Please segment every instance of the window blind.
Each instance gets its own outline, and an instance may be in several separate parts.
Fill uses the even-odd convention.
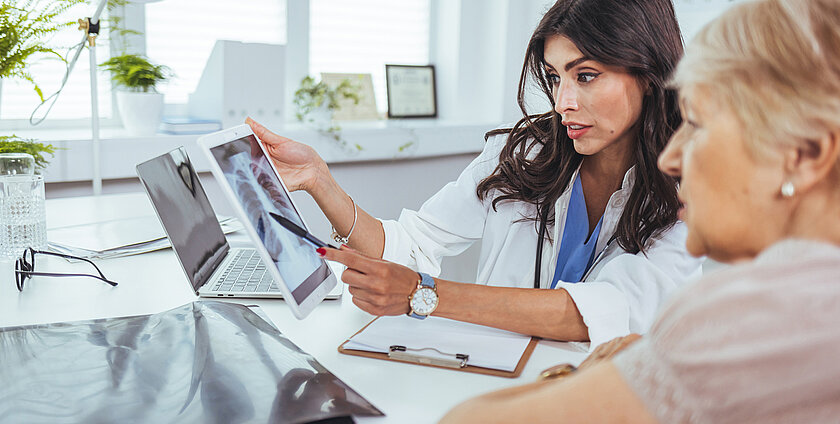
[[[187,103],[189,94],[194,91],[216,40],[234,40],[238,41],[280,44],[286,44],[286,0],[250,0],[246,2],[232,2],[228,0],[167,0],[146,5],[146,28],[145,32],[147,55],[154,62],[168,66],[176,76],[158,90],[165,95],[165,103]]]
[[[429,64],[429,0],[352,0],[310,0],[310,74],[317,77],[321,72],[366,73],[372,74],[377,106],[380,111],[387,110],[385,79],[385,64]]]
[[[80,56],[68,81],[44,124],[60,120],[87,118],[91,117],[90,95],[90,72],[88,51],[84,50]],[[40,100],[31,83],[24,81],[3,79],[0,89],[0,119],[28,119]],[[27,64],[27,70],[42,90],[46,98],[57,90],[65,74],[66,67],[64,62],[51,55],[44,55],[37,57],[33,56]],[[68,49],[81,41],[82,33],[75,25],[67,27],[55,34],[47,44],[69,59]],[[112,114],[110,86],[110,78],[108,74],[97,70],[99,108],[100,118],[110,118]],[[94,7],[88,4],[80,4],[69,9],[54,22],[75,22],[77,19],[92,15]],[[110,58],[107,35],[98,40],[96,49],[97,61],[100,63]],[[49,104],[40,109],[38,116],[42,116]]]

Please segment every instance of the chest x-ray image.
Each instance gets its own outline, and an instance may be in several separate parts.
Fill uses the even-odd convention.
[[[302,227],[303,223],[286,191],[261,150],[255,137],[249,136],[211,149],[235,194],[239,199],[248,218],[276,265],[281,276],[297,301],[301,302],[322,279],[312,278],[314,274],[322,268],[326,270],[327,264],[317,256],[314,246],[291,233],[269,216],[269,211],[283,216]]]

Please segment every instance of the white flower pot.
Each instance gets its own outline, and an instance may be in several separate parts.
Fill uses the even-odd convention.
[[[160,124],[163,107],[163,94],[159,93],[129,92],[123,91],[117,91],[116,96],[118,109],[124,126],[130,134],[138,136],[147,136],[154,135],[157,131]]]

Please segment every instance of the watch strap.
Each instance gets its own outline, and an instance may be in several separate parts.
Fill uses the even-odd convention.
[[[420,285],[424,287],[429,287],[434,289],[436,285],[434,278],[432,277],[428,274],[420,272],[417,273],[420,277]]]
[[[420,278],[418,290],[421,287],[426,287],[434,289],[435,287],[435,281],[433,277],[426,273],[418,272]],[[416,314],[411,308],[409,316],[416,319],[424,319],[429,315],[424,315]]]

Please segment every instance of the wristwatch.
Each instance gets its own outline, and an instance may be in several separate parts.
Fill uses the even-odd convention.
[[[408,298],[410,309],[409,316],[418,319],[424,319],[432,313],[438,305],[439,299],[436,289],[435,280],[427,274],[423,273],[417,273],[421,277],[418,281],[417,286]]]

